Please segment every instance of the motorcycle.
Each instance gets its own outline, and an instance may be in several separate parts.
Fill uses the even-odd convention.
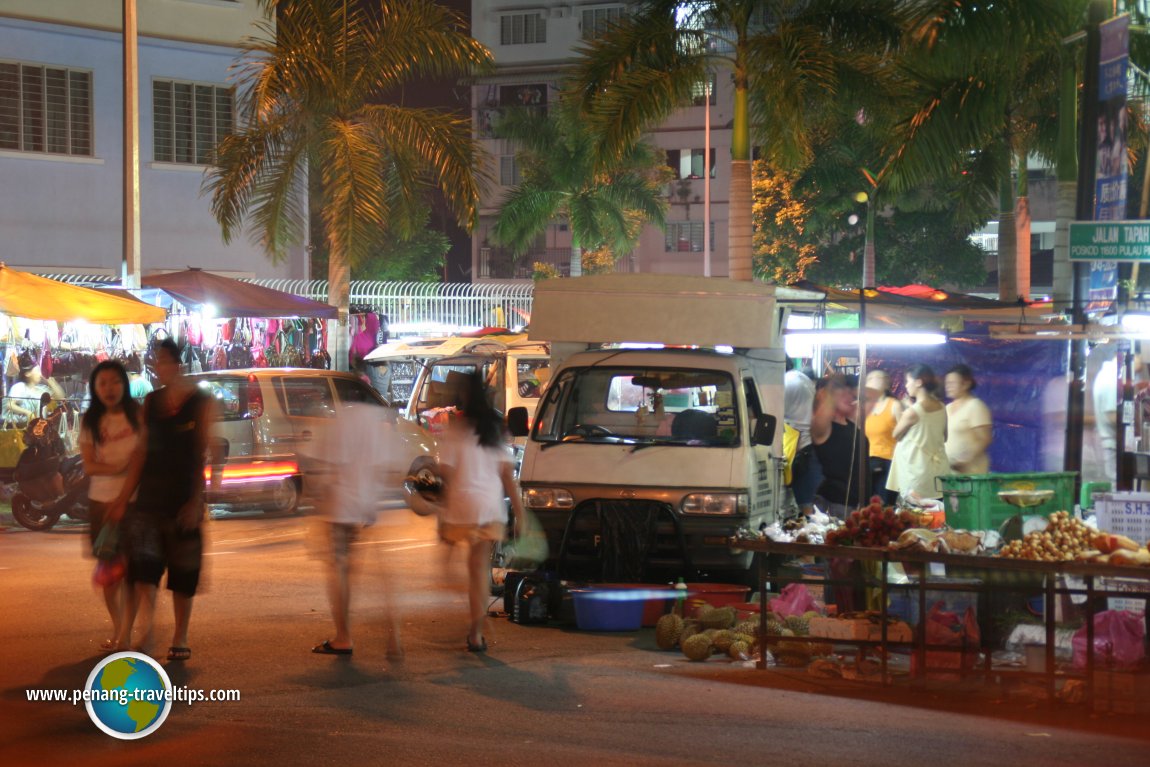
[[[62,408],[49,416],[34,418],[25,429],[23,437],[25,445],[15,469],[16,491],[11,500],[12,513],[15,521],[27,529],[41,531],[50,529],[65,515],[74,520],[87,521],[89,517],[88,489],[90,481],[84,472],[82,455],[68,455],[59,431],[59,419],[66,416],[66,410]]]

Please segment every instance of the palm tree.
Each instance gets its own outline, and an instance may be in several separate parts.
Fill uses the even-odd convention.
[[[811,159],[810,125],[825,109],[834,109],[841,90],[853,83],[873,83],[886,56],[900,38],[899,0],[644,0],[624,19],[582,50],[583,58],[574,68],[574,91],[592,129],[601,137],[603,157],[617,156],[649,127],[656,125],[690,101],[693,89],[717,71],[729,72],[734,85],[729,222],[729,277],[738,280],[752,280],[751,165],[752,134],[766,157],[782,169],[799,168]]]
[[[464,75],[491,66],[490,51],[467,35],[460,17],[428,0],[375,0],[371,4],[342,0],[260,0],[269,10],[278,7],[277,24],[260,23],[262,35],[246,39],[237,66],[238,130],[221,141],[204,183],[226,242],[250,224],[254,236],[274,261],[283,258],[287,247],[303,240],[308,206],[319,211],[329,251],[329,302],[338,307],[341,325],[347,323],[350,267],[370,256],[390,231],[409,236],[421,219],[425,193],[437,188],[462,225],[470,225],[475,218],[482,180],[476,171],[481,152],[466,118],[430,110],[405,107],[385,102],[388,95],[419,78]],[[337,345],[333,357],[341,367],[348,359]],[[339,333],[336,340],[346,348],[346,334]]]
[[[615,260],[635,248],[643,224],[650,222],[663,227],[667,205],[664,189],[667,174],[664,158],[645,142],[634,142],[606,167],[597,166],[596,137],[588,131],[569,101],[561,100],[545,112],[532,107],[509,108],[494,127],[497,136],[515,141],[522,181],[505,196],[491,236],[496,243],[510,247],[514,256],[522,256],[557,217],[568,220],[572,236],[570,275],[577,276],[582,270],[582,249],[609,250]]]

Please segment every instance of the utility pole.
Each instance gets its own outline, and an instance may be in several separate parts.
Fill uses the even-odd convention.
[[[123,173],[122,263],[121,284],[124,288],[139,288],[141,279],[140,256],[140,225],[139,130],[137,22],[136,0],[122,0],[123,26]]]

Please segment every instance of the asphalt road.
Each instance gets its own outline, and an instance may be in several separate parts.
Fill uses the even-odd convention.
[[[93,726],[81,704],[28,702],[27,689],[79,689],[102,655],[97,646],[110,631],[104,609],[89,580],[93,562],[83,556],[84,528],[75,524],[39,534],[8,527],[0,536],[0,765],[409,765],[436,764],[488,765],[964,765],[1144,765],[1150,762],[1150,734],[1138,719],[1093,715],[1079,707],[1047,704],[1025,690],[937,682],[920,689],[814,679],[800,672],[777,672],[717,659],[698,664],[655,649],[651,630],[617,634],[580,632],[568,626],[520,626],[494,618],[486,657],[464,652],[466,604],[458,574],[436,541],[433,522],[403,512],[400,526],[381,527],[356,550],[360,561],[354,607],[355,654],[351,659],[313,655],[309,649],[331,633],[322,566],[307,553],[308,518],[229,515],[211,521],[208,584],[194,606],[190,662],[165,664],[174,684],[201,689],[239,689],[241,701],[178,706],[158,732],[139,741],[118,741]],[[381,581],[387,569],[394,569],[407,658],[400,664],[388,662]],[[164,595],[158,609],[157,651],[166,649],[171,623],[170,600]]]

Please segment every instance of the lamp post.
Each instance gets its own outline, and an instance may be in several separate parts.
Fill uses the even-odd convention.
[[[710,160],[711,142],[710,106],[712,88],[712,82],[710,73],[708,73],[705,83],[705,137],[704,160],[704,220],[703,235],[704,263],[704,276],[711,277],[711,250],[710,239],[711,217],[711,164]]]
[[[137,19],[136,0],[122,0],[123,30],[123,161],[122,267],[121,284],[124,288],[140,288],[139,146]]]

